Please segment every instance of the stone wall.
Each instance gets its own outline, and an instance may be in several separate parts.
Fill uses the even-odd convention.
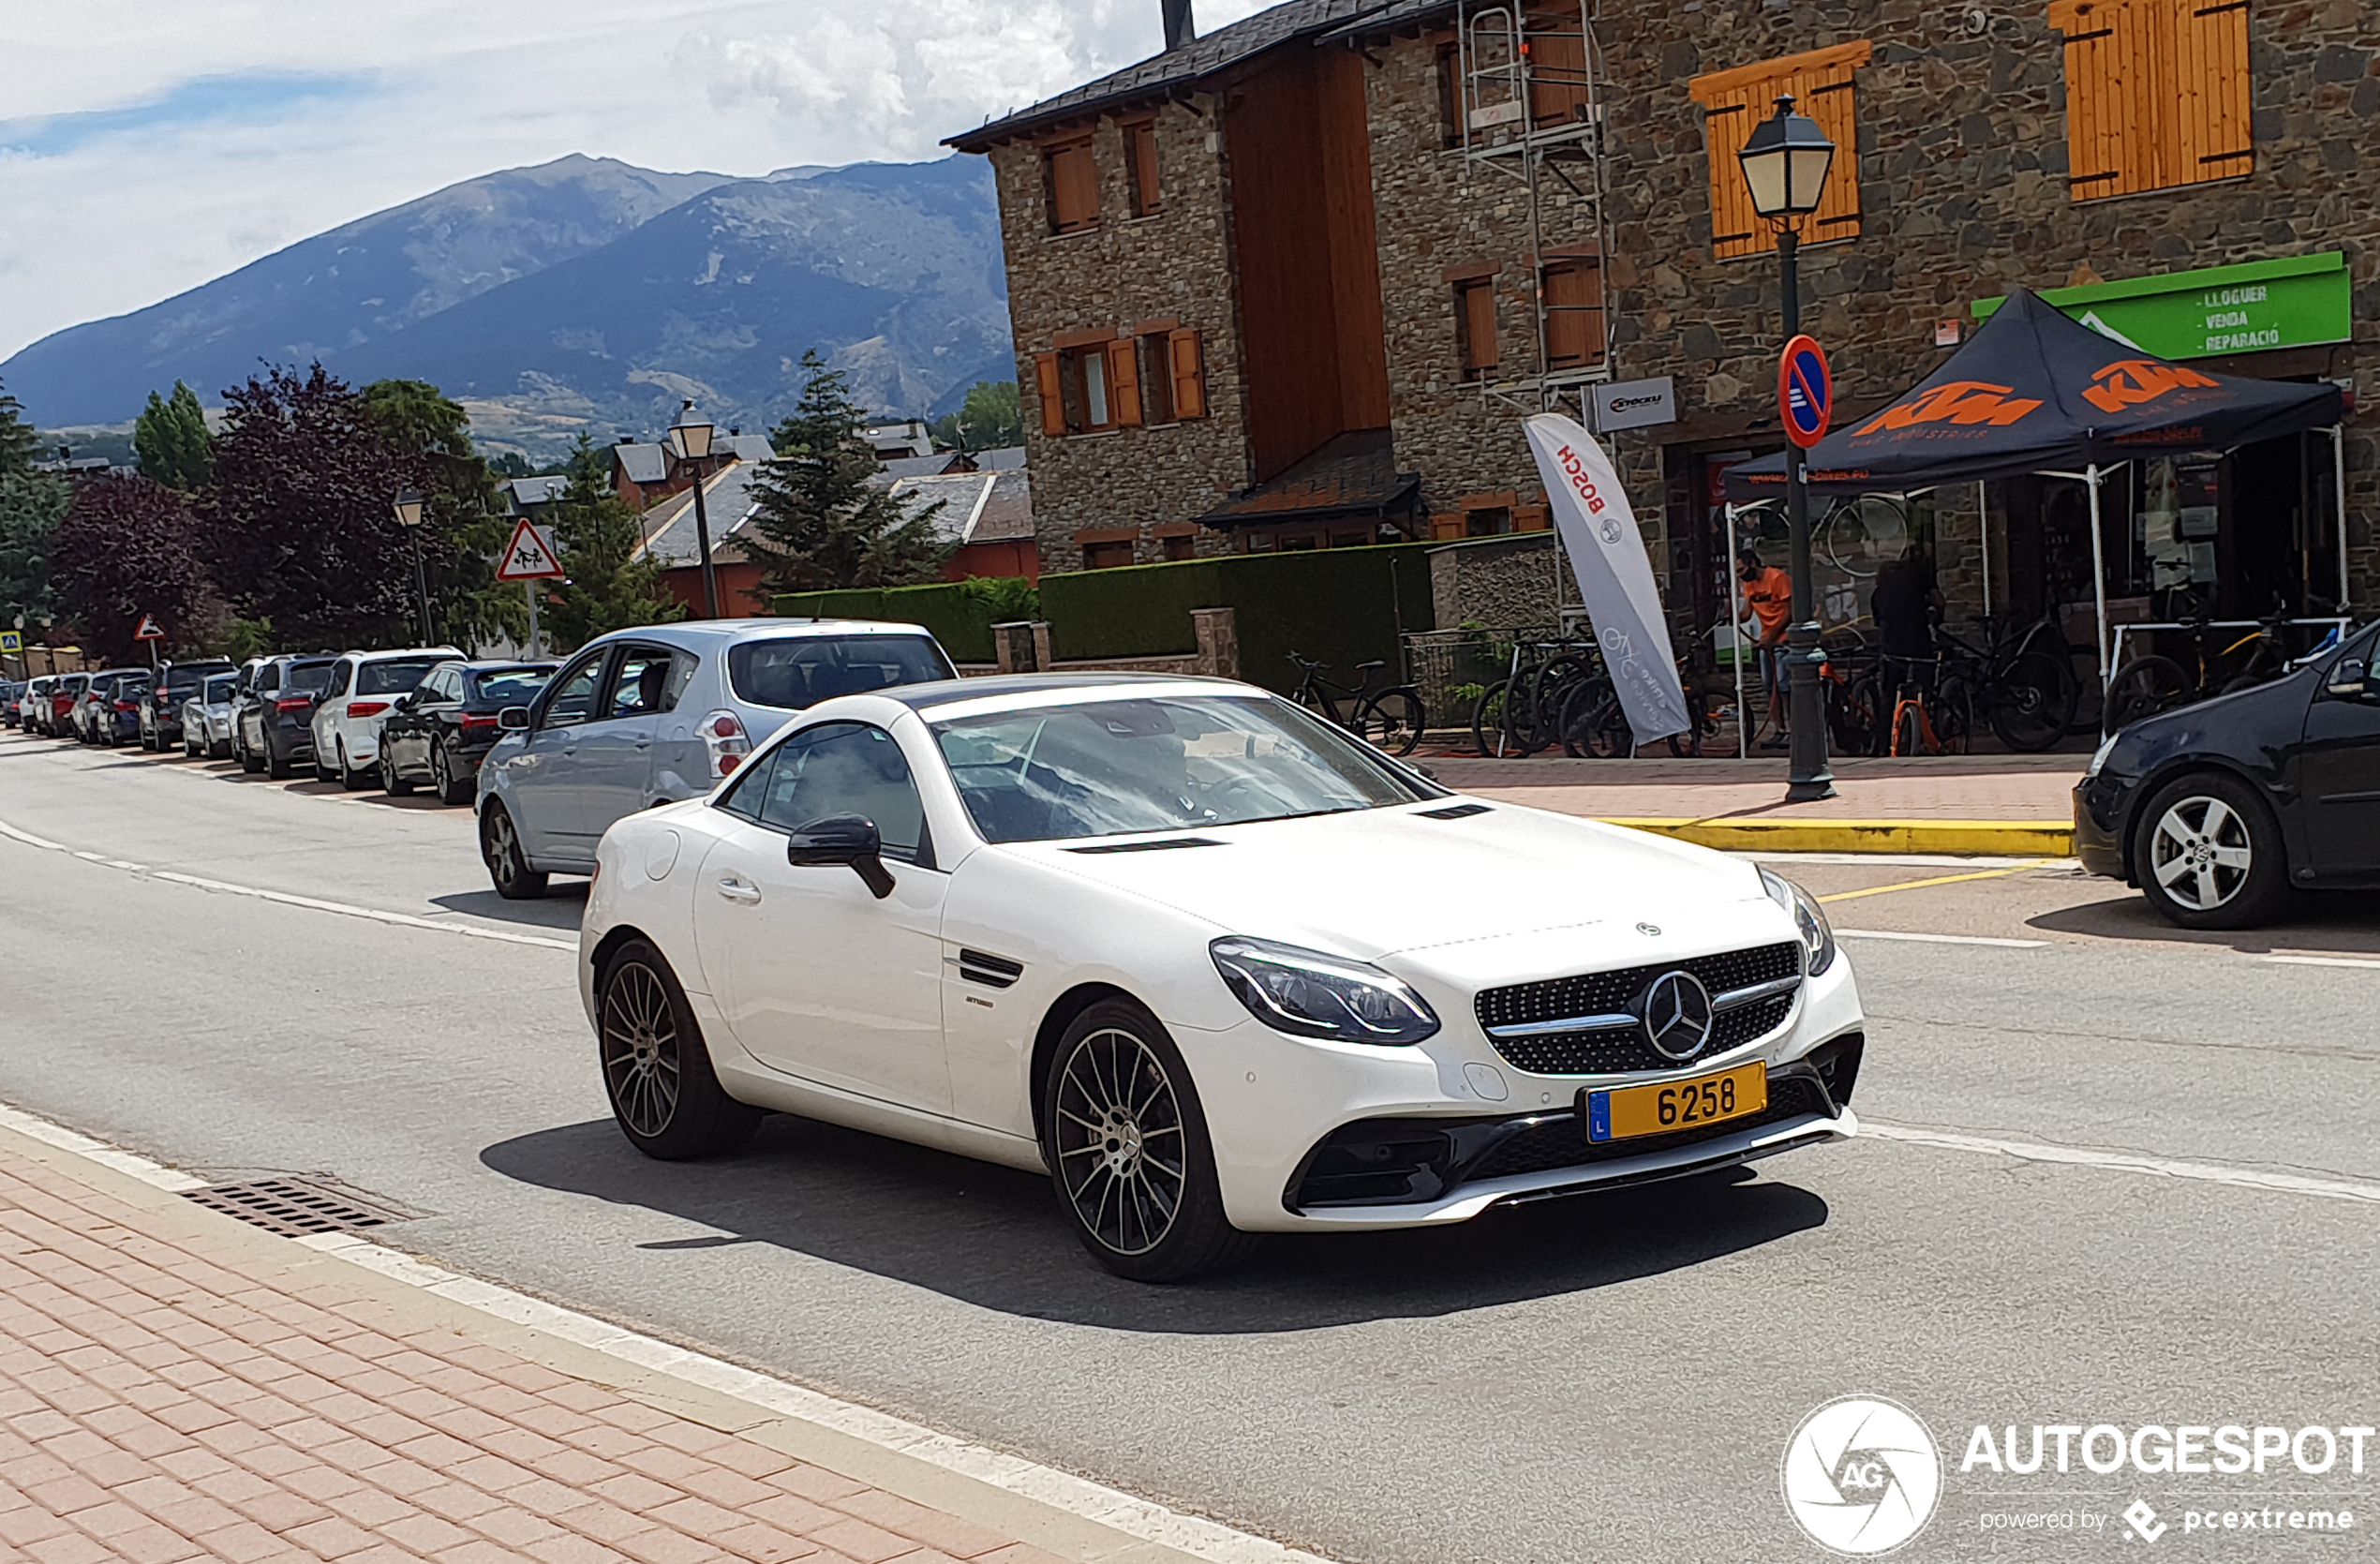
[[[1034,519],[1045,572],[1082,569],[1078,532],[1130,529],[1136,538],[1136,563],[1161,559],[1154,529],[1190,521],[1249,480],[1231,277],[1226,176],[1211,97],[1164,106],[1155,117],[1163,210],[1148,217],[1131,218],[1123,142],[1116,120],[1101,119],[1092,138],[1100,181],[1100,221],[1091,230],[1062,235],[1050,233],[1040,142],[1008,142],[990,153],[1001,207],[1019,389],[1034,489]],[[1201,332],[1209,416],[1167,425],[1053,438],[1043,435],[1034,354],[1051,350],[1060,335],[1105,328],[1127,335],[1138,322],[1166,319]],[[1200,554],[1228,552],[1228,540],[1201,528],[1196,545]]]
[[[1574,588],[1558,573],[1564,567],[1550,531],[1467,541],[1428,551],[1435,626],[1443,633],[1473,622],[1497,630],[1555,626],[1558,618],[1557,597],[1575,598]]]

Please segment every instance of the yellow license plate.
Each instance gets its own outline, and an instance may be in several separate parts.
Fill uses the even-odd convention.
[[[1583,1110],[1591,1143],[1673,1133],[1757,1114],[1768,1107],[1764,1064],[1756,1062],[1728,1070],[1684,1080],[1604,1091],[1583,1091]]]

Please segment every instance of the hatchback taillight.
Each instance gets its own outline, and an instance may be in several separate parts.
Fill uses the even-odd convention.
[[[458,720],[458,728],[465,733],[496,729],[499,724],[499,719],[495,713],[483,714],[461,714]]]
[[[137,713],[139,709],[138,702],[127,699],[118,699],[114,704],[115,710],[122,713]]]
[[[705,718],[701,726],[710,764],[709,775],[719,779],[730,775],[751,751],[751,745],[743,724],[732,710],[715,710]]]
[[[383,701],[350,701],[345,710],[349,718],[361,718],[382,713],[388,709],[390,703]]]
[[[278,697],[274,704],[275,712],[285,714],[307,709],[313,703],[310,696]]]

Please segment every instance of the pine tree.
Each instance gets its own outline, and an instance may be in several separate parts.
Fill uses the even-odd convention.
[[[214,465],[213,442],[195,392],[179,380],[169,401],[153,391],[135,424],[133,441],[142,475],[186,494],[197,491],[212,481]]]
[[[56,609],[49,566],[54,537],[67,512],[72,491],[64,480],[43,474],[0,472],[0,627],[15,624],[20,615],[29,631],[45,632]]]
[[[933,581],[952,551],[933,525],[942,501],[913,512],[886,489],[869,483],[882,466],[861,436],[865,412],[852,398],[846,378],[811,350],[803,356],[809,380],[796,411],[771,436],[778,458],[766,463],[751,487],[756,511],[741,537],[746,552],[764,571],[764,591],[774,593],[855,587],[885,587]]]
[[[367,383],[358,394],[365,417],[386,447],[402,456],[418,474],[414,482],[426,499],[424,570],[437,635],[469,645],[502,634],[518,641],[526,635],[527,603],[514,585],[495,580],[495,562],[509,535],[494,470],[474,448],[466,410],[431,382],[393,379]]]
[[[643,532],[637,514],[610,490],[608,452],[581,434],[566,469],[571,483],[555,503],[551,518],[556,547],[567,574],[559,584],[533,583],[534,588],[549,590],[544,619],[559,648],[568,650],[610,631],[684,618],[687,611],[662,589],[662,562],[637,554]]]
[[[0,477],[31,475],[38,446],[38,433],[22,418],[22,405],[0,386]]]

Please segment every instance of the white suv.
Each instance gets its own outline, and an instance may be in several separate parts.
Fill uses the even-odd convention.
[[[435,665],[465,655],[454,647],[440,647],[378,652],[346,652],[336,662],[312,718],[314,765],[319,779],[338,781],[351,792],[368,785],[377,769],[379,731],[395,700],[411,693]]]

